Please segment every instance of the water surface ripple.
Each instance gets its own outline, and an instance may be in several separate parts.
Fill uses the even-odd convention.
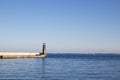
[[[71,54],[48,54],[48,57],[44,59],[40,58],[33,58],[15,59],[0,59],[0,80],[120,80],[120,55],[89,55]]]

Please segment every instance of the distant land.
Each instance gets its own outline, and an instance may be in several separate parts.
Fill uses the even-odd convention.
[[[65,53],[61,53],[57,52],[59,53],[55,52],[57,53],[52,52],[54,53],[51,52],[47,54],[94,54],[92,55],[97,54],[120,54],[120,53],[69,53],[71,52]]]

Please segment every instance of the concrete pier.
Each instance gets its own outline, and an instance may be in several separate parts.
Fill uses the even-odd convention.
[[[0,52],[0,59],[8,59],[21,58],[45,58],[46,56],[46,45],[47,44],[43,43],[43,49],[42,53],[38,53],[28,52]]]

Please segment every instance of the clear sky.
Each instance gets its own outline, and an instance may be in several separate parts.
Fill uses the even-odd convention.
[[[120,0],[0,0],[0,51],[26,51],[41,52],[42,44],[44,41],[47,45],[47,52],[73,52],[84,53],[103,52],[120,53]]]

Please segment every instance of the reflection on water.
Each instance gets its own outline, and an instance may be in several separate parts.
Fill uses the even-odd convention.
[[[45,58],[42,58],[42,76],[43,74],[42,78],[45,79],[45,65],[46,61]]]
[[[0,62],[0,80],[8,80],[8,79],[14,80],[18,79],[16,80],[35,80],[40,79],[45,80],[45,71],[46,59],[44,58],[45,59],[39,58],[26,58],[24,59],[1,59]]]

